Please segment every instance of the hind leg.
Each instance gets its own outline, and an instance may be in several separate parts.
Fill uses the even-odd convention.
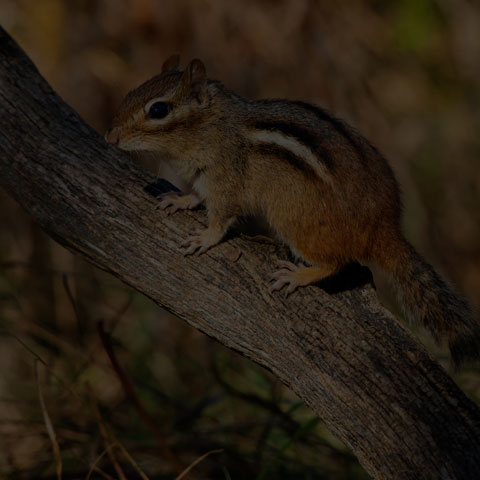
[[[314,266],[308,267],[304,265],[298,266],[290,262],[282,261],[278,263],[279,269],[272,274],[271,280],[276,282],[271,287],[271,291],[281,290],[286,285],[285,296],[287,296],[296,290],[299,286],[306,286],[310,284],[315,283],[333,274],[338,270],[337,266],[330,265]]]

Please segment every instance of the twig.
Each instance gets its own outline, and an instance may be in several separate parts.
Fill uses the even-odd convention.
[[[198,458],[187,467],[184,471],[180,473],[181,474],[174,479],[176,480],[180,480],[186,476],[196,465],[202,461],[207,457],[212,454],[221,453],[223,452],[223,449],[216,449],[208,452]]]
[[[142,471],[134,459],[128,452],[122,444],[117,441],[115,443],[121,451],[122,453],[125,457],[131,464],[136,471],[141,476],[142,480],[149,480],[149,479],[146,474]]]
[[[112,448],[114,446],[118,447],[124,456],[131,464],[143,480],[149,480],[145,473],[140,468],[136,462],[121,443],[111,434],[108,432],[104,422],[97,402],[93,394],[91,387],[87,384],[87,388],[89,392],[102,436],[107,446],[106,450],[102,454],[108,453],[108,454],[117,473],[121,479],[121,480],[126,478],[120,466],[117,461]]]
[[[122,317],[124,315],[131,305],[133,301],[134,296],[133,292],[129,292],[129,295],[127,300],[124,305],[121,306],[109,320],[111,331],[114,329]]]
[[[59,377],[53,372],[51,368],[43,358],[42,358],[30,347],[20,338],[16,334],[11,332],[7,330],[6,332],[10,335],[24,348],[34,357],[35,361],[41,363],[49,372],[52,377],[56,380],[70,393],[78,399],[82,400],[81,399],[80,395],[75,391],[71,385],[67,385],[63,379]]]
[[[108,474],[101,469],[97,466],[95,468],[94,466],[94,471],[98,473],[100,475],[107,480],[116,480],[115,477],[112,476]]]
[[[155,426],[153,422],[136,395],[132,385],[119,363],[111,344],[109,335],[105,332],[102,322],[98,322],[97,326],[102,343],[107,354],[111,362],[113,368],[127,396],[131,400],[139,415],[156,440],[162,454],[169,462],[173,470],[180,473],[183,469],[179,461],[170,449],[166,441]]]
[[[57,478],[59,480],[61,480],[62,476],[62,462],[61,458],[60,449],[57,441],[55,432],[52,424],[45,404],[40,382],[38,370],[38,359],[35,359],[34,366],[35,376],[37,384],[40,403],[46,427],[47,432],[52,446],[56,468]]]
[[[116,442],[112,442],[109,434],[104,423],[97,401],[88,382],[86,386],[89,393],[94,412],[97,419],[98,426],[106,447],[102,455],[106,453],[108,456],[120,480],[126,480],[125,475],[116,458],[114,452],[112,448],[115,443]],[[101,457],[100,456],[94,464],[95,465]]]
[[[104,454],[110,453],[113,448],[115,445],[114,444],[110,444],[102,451],[100,455],[98,455],[94,462],[91,465],[89,471],[87,475],[86,480],[90,479],[92,473],[97,469],[97,465],[101,459],[106,455]],[[123,476],[123,471],[122,474]]]
[[[81,331],[81,315],[78,302],[76,300],[70,286],[67,274],[63,273],[62,276],[62,283],[65,291],[74,311],[75,316],[77,324],[77,328]]]

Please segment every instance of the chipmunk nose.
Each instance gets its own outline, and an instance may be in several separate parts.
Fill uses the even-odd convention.
[[[109,143],[113,145],[118,145],[120,138],[119,132],[118,128],[112,128],[108,129],[105,135],[105,140]]]

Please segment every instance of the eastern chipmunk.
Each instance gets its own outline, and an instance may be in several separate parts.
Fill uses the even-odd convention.
[[[158,152],[181,178],[194,189],[187,195],[167,194],[162,196],[160,206],[171,214],[180,209],[191,209],[203,202],[208,210],[208,228],[188,238],[183,245],[186,254],[201,254],[220,242],[235,219],[245,216],[263,217],[282,242],[288,245],[295,257],[309,265],[282,262],[273,276],[273,291],[285,287],[287,295],[300,286],[312,284],[333,274],[350,261],[373,260],[393,278],[407,312],[424,324],[436,339],[446,336],[455,364],[480,356],[480,328],[467,304],[459,298],[402,235],[400,224],[402,210],[398,184],[388,163],[376,148],[350,126],[318,107],[299,101],[268,99],[254,101],[243,98],[225,88],[220,82],[208,79],[204,65],[199,59],[192,60],[184,71],[179,70],[179,55],[164,61],[162,72],[126,95],[105,137],[108,142],[124,150]]]

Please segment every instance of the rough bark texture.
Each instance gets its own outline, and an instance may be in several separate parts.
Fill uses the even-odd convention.
[[[281,294],[268,294],[267,281],[277,259],[286,253],[277,247],[238,237],[231,238],[201,257],[183,257],[177,246],[191,231],[205,222],[205,212],[184,212],[169,217],[154,208],[156,200],[143,189],[153,179],[124,154],[109,146],[54,93],[24,54],[5,32],[0,31],[0,164],[1,184],[53,238],[99,267],[110,272],[203,332],[269,369],[300,396],[323,420],[330,429],[352,449],[368,472],[375,478],[394,479],[474,479],[480,476],[480,412],[421,346],[378,301],[371,283],[341,284],[346,279],[355,278],[356,269],[325,289],[309,286],[285,300]]]

